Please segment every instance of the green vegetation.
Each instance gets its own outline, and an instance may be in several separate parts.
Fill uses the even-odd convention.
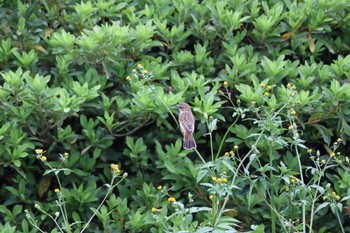
[[[7,232],[226,232],[350,232],[350,165],[349,161],[350,115],[350,4],[348,0],[329,1],[321,0],[296,1],[220,0],[146,0],[142,1],[92,0],[5,0],[0,0],[0,163],[1,184],[0,193],[0,232]],[[182,137],[178,124],[176,103],[189,102],[195,117],[197,150],[183,150]]]

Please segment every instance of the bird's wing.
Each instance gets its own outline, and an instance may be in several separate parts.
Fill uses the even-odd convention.
[[[187,114],[183,114],[183,125],[188,132],[193,133],[194,131],[194,118],[192,114],[188,113]]]

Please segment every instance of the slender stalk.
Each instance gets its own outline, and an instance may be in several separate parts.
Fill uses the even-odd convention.
[[[272,206],[271,211],[271,227],[272,227],[271,231],[272,233],[276,233],[276,217],[274,209],[276,208],[275,205],[275,196],[274,185],[271,184],[275,182],[273,171],[271,168],[270,173],[270,193],[271,197],[270,204]],[[271,167],[273,167],[273,154],[272,147],[272,143],[270,140],[269,147],[269,157],[270,161],[269,162]]]
[[[104,198],[93,214],[85,225],[83,229],[79,232],[81,233],[85,231],[85,230],[88,226],[92,220],[104,203],[112,190],[123,180],[124,180],[125,176],[123,176],[121,180],[114,185],[112,185],[113,184],[115,179],[117,176],[118,175],[113,175],[110,185],[111,183],[111,186],[109,188]]]
[[[215,160],[218,159],[219,156],[222,149],[222,148],[227,136],[231,129],[237,122],[240,117],[240,115],[238,115],[234,122],[233,122],[227,130],[225,134],[224,135],[223,139],[221,141],[218,151],[216,155]]]
[[[327,191],[325,190],[317,196],[318,192],[318,189],[315,189],[315,195],[314,193],[311,209],[310,219],[309,228],[309,233],[312,233],[313,222],[314,218],[314,212],[316,201]],[[326,166],[322,169],[321,168],[317,163],[315,163],[319,170],[321,171],[317,182],[317,186],[320,186],[321,181],[321,177],[322,179],[324,173],[327,168],[327,166]],[[327,160],[329,161],[331,159]],[[328,164],[328,161],[327,163],[326,165]]]
[[[206,119],[207,127],[209,132],[210,142],[211,153],[212,161],[214,161],[214,156],[213,147],[212,132],[209,126],[209,123],[207,117]]]
[[[299,167],[300,177],[303,185],[305,185],[303,175],[302,166],[299,152],[296,144],[294,144],[296,153],[297,154],[297,158]]]
[[[68,216],[66,208],[66,204],[65,206],[64,202],[61,202],[63,206],[63,208],[64,214],[62,213],[64,216],[63,217],[66,228],[66,229],[69,233],[70,231],[71,233],[68,221]],[[62,186],[60,180],[58,176],[59,175],[55,173],[58,184],[60,188],[60,190],[62,190]],[[62,210],[62,209],[60,206],[61,212]]]
[[[195,148],[194,150],[197,154],[203,163],[206,164],[206,162],[197,149]]]
[[[256,141],[248,152],[243,158],[239,164],[237,168],[231,183],[232,186],[234,184],[236,179],[238,175],[238,173],[244,162],[252,153],[256,148],[257,144],[260,142],[261,138],[264,133],[266,129],[266,126],[263,128]],[[214,226],[215,226],[218,224],[218,220],[219,220],[227,203],[229,199],[229,194],[228,194],[225,199],[223,204],[222,211],[220,211],[220,212]],[[283,105],[272,117],[271,120],[277,117],[282,110],[288,106],[289,102],[289,101]]]
[[[54,218],[48,213],[42,209],[40,208],[38,208],[38,210],[45,214],[54,222],[61,233],[64,233],[62,229],[58,223],[55,218]]]
[[[179,126],[179,124],[176,118],[170,109],[165,103],[158,95],[155,90],[154,86],[150,83],[148,79],[147,78],[145,79],[148,84],[150,87],[153,93],[157,98],[166,108],[171,115],[175,122],[176,122],[177,126]]]
[[[296,143],[296,142],[299,138],[299,134],[297,132],[295,128],[293,131],[294,136],[293,138],[295,139],[294,146],[297,157],[299,169],[300,177],[302,184],[302,186],[306,187],[304,182],[302,166],[299,152],[298,147]],[[302,210],[302,218],[303,232],[306,232],[306,209],[304,204],[303,203]],[[293,121],[291,125],[295,125],[294,121]]]
[[[243,165],[244,161],[252,154],[253,150],[255,150],[257,145],[260,140],[262,136],[265,131],[265,129],[264,127],[262,131],[259,135],[256,141],[252,147],[248,152],[243,158],[237,167],[237,168],[231,183],[231,187],[234,184],[236,179],[238,175],[238,173],[240,169]],[[219,213],[215,222],[214,227],[217,225],[220,218],[229,199],[230,194],[228,194],[225,198],[221,209]]]
[[[339,213],[337,210],[336,213],[337,219],[341,228],[342,232],[343,233],[345,233],[345,231],[341,222],[340,215],[339,217]]]

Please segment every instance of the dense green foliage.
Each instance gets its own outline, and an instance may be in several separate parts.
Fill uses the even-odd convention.
[[[0,117],[0,232],[7,232],[112,232],[225,232],[246,231],[263,232],[349,232],[350,188],[350,168],[347,143],[350,137],[350,54],[350,1],[305,0],[264,1],[252,0],[174,0],[119,1],[115,0],[30,0],[26,1],[0,0],[0,106],[2,113]],[[189,102],[196,119],[197,151],[182,149],[182,136],[177,124],[178,102]]]

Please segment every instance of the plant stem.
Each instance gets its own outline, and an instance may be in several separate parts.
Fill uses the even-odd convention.
[[[69,224],[68,220],[68,216],[65,203],[64,201],[62,202],[61,202],[63,206],[63,212],[65,213],[62,213],[64,221],[66,228],[67,231],[71,233]],[[62,186],[59,178],[58,173],[55,172],[55,174],[60,190],[62,190]],[[50,165],[51,169],[53,168]],[[62,210],[60,206],[61,212]]]
[[[148,79],[146,79],[146,81],[150,87],[153,93],[157,98],[166,108],[171,115],[175,122],[176,122],[177,126],[179,126],[179,124],[176,118],[169,108],[165,103],[158,95],[155,90],[154,86],[150,83]]]
[[[214,161],[214,156],[213,147],[212,132],[209,126],[208,118],[207,120],[206,118],[207,127],[209,132],[210,142],[211,153],[212,161]]]
[[[336,214],[337,218],[342,231],[342,233],[345,233],[343,226],[341,222],[341,221],[338,210],[337,209]]]
[[[265,131],[265,129],[264,127],[262,131],[259,135],[256,141],[252,147],[248,152],[243,158],[237,167],[237,168],[231,183],[231,187],[234,184],[236,179],[238,175],[239,170],[243,164],[244,161],[252,154],[253,150],[255,150],[257,145],[260,140],[262,136]],[[220,211],[217,217],[215,222],[214,227],[217,225],[220,218],[229,199],[230,194],[228,194],[225,198]]]
[[[252,153],[256,148],[261,139],[261,138],[264,133],[266,129],[266,126],[264,126],[256,141],[248,152],[243,158],[237,167],[237,168],[231,183],[231,187],[234,184],[236,179],[238,175],[239,170],[243,164],[243,163]],[[215,222],[214,227],[218,224],[218,222],[229,199],[229,193],[225,198],[222,208],[222,212],[221,210]],[[276,112],[275,113],[271,119],[271,120],[277,117],[280,112],[289,104],[289,101],[286,103]]]
[[[294,146],[296,153],[298,162],[300,177],[302,184],[303,187],[305,187],[305,183],[304,182],[302,166],[300,156],[296,142],[299,138],[299,134],[295,131],[295,133],[293,129],[294,135],[293,139],[294,138],[295,139]],[[303,203],[302,210],[302,218],[303,232],[306,232],[306,209],[304,204]],[[294,125],[295,124],[293,120],[292,125]]]
[[[206,164],[206,162],[202,156],[201,155],[196,148],[194,150],[197,154],[203,163]]]
[[[123,176],[121,180],[117,183],[114,185],[113,186],[114,181],[117,176],[118,175],[113,175],[110,185],[110,186],[104,198],[93,214],[85,225],[83,229],[79,232],[81,233],[85,231],[84,230],[88,227],[89,224],[97,213],[104,203],[112,190],[123,180],[124,180],[125,177]]]
[[[271,211],[271,227],[272,227],[271,231],[272,233],[276,233],[276,217],[274,209],[276,209],[274,199],[275,199],[275,195],[274,186],[275,181],[273,173],[273,171],[271,168],[270,173],[270,193],[271,197],[270,204],[272,206]],[[269,166],[273,167],[273,154],[272,147],[272,143],[270,140],[269,147],[269,157],[270,161],[269,162]]]
[[[234,122],[233,122],[227,130],[225,134],[224,135],[224,136],[221,141],[217,154],[215,158],[215,161],[219,156],[221,151],[224,143],[228,134],[233,126],[235,125],[240,117],[240,115],[238,115]]]

